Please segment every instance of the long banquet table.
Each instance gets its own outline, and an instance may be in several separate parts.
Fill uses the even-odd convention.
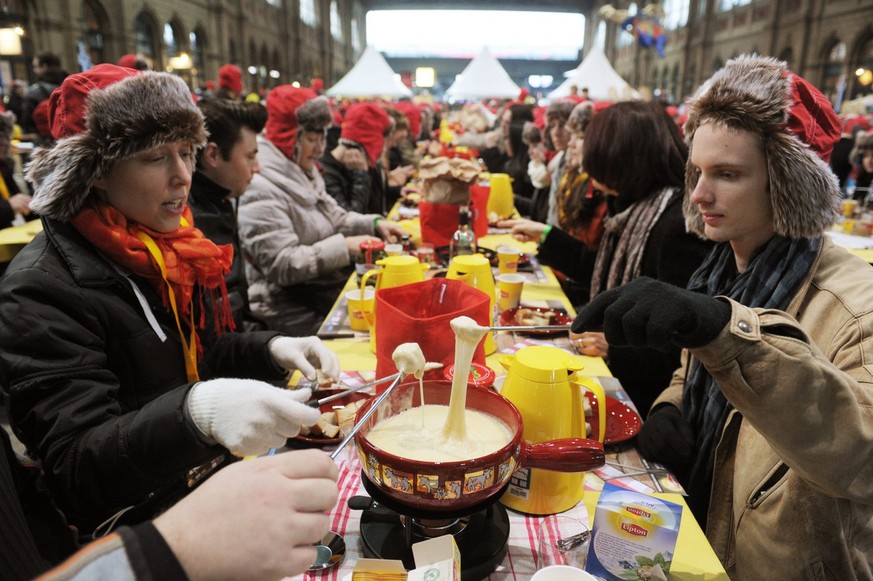
[[[670,575],[671,580],[728,580],[727,575],[683,499],[681,486],[658,465],[650,464],[642,459],[630,440],[606,447],[607,465],[586,475],[582,500],[568,512],[590,523],[603,484],[607,480],[626,488],[648,493],[682,505],[683,511],[678,540]],[[361,468],[355,449],[350,445],[338,455],[340,500],[330,515],[333,530],[344,537],[347,551],[344,561],[334,569],[301,575],[294,579],[342,580],[350,578],[354,563],[364,554],[360,533],[360,511],[349,509],[347,502],[350,497],[367,495],[362,484]],[[537,569],[536,534],[539,524],[546,517],[526,515],[508,509],[510,521],[509,547],[507,555],[499,567],[487,578],[495,581],[529,579]],[[575,313],[551,270],[538,264],[532,256],[533,267],[523,288],[522,303],[565,309],[572,317]],[[366,333],[352,337],[326,340],[327,345],[339,356],[344,373],[358,380],[374,377],[375,356],[370,350]],[[497,358],[503,353],[509,353],[528,344],[545,343],[576,352],[566,335],[557,338],[537,339],[500,331],[497,338],[497,352],[487,357],[487,364],[501,376],[505,373]],[[583,356],[585,366],[584,373],[598,379],[608,395],[633,408],[633,404],[600,358]],[[327,335],[348,331],[345,301],[342,294],[319,331]],[[511,244],[533,256],[536,244],[518,242],[505,233],[483,236],[479,241],[480,246],[494,249],[500,244]],[[405,220],[400,223],[417,238],[417,221]],[[354,275],[349,281],[348,288],[354,288]],[[625,472],[633,472],[634,476],[620,477]]]

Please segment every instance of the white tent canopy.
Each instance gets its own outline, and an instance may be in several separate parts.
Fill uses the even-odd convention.
[[[520,88],[511,78],[496,58],[492,56],[486,46],[480,54],[472,60],[445,93],[446,97],[453,100],[462,99],[476,100],[490,98],[516,98],[520,92]]]
[[[412,95],[412,91],[400,81],[382,55],[374,48],[368,46],[358,61],[349,72],[325,93],[330,96],[373,98],[377,97],[396,98]]]
[[[574,85],[580,90],[587,87],[589,91],[589,98],[596,100],[604,100],[615,101],[640,98],[639,93],[630,86],[612,67],[601,49],[593,48],[580,64],[561,85],[547,95],[549,99],[558,99],[570,95],[570,87]]]

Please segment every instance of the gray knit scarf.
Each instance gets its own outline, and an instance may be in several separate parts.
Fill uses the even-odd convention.
[[[822,246],[822,238],[804,239],[789,239],[776,234],[751,262],[743,273],[737,273],[734,254],[729,242],[721,243],[714,248],[688,282],[689,290],[713,296],[726,296],[748,307],[785,310],[807,275]],[[688,484],[689,504],[701,526],[705,526],[711,487],[715,450],[729,413],[733,409],[706,368],[695,359],[691,363],[683,392],[682,413],[695,432],[697,454],[693,460]]]
[[[604,221],[604,234],[597,251],[591,282],[591,300],[601,293],[640,277],[642,261],[647,241],[653,227],[665,210],[676,190],[672,188],[666,188],[658,193],[636,202],[620,213],[610,217]]]

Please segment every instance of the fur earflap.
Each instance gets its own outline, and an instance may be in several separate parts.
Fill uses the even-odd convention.
[[[194,103],[187,86],[179,77],[165,73],[149,72],[126,78],[101,90],[94,88],[87,96],[86,130],[61,139],[50,149],[37,149],[27,167],[26,176],[35,185],[31,209],[42,216],[67,221],[83,207],[91,193],[92,184],[110,171],[115,164],[136,154],[162,145],[179,141],[189,141],[197,147],[205,145],[206,135],[202,114]]]
[[[333,123],[333,115],[328,104],[328,100],[324,97],[318,97],[305,102],[299,107],[296,112],[299,128],[305,131],[321,131],[327,129]]]
[[[736,130],[745,130],[760,136],[767,159],[775,233],[791,238],[815,237],[831,227],[837,216],[837,206],[840,195],[838,181],[822,156],[827,144],[812,143],[801,139],[797,128],[790,124],[789,116],[796,117],[796,108],[806,105],[792,90],[799,81],[788,69],[785,63],[772,58],[744,55],[730,61],[700,88],[689,103],[689,116],[684,128],[689,150],[693,149],[694,136],[697,128],[706,123]],[[684,202],[684,212],[687,230],[704,236],[704,223],[697,207],[690,202],[690,196],[698,184],[697,172],[688,163],[686,170],[686,194]],[[814,116],[805,118],[808,135],[822,134]]]

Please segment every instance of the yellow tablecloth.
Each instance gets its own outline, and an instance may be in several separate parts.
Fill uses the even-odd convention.
[[[31,241],[36,234],[42,230],[42,224],[40,220],[33,220],[22,225],[10,227],[11,228],[0,229],[0,262],[8,262],[27,244]]]

